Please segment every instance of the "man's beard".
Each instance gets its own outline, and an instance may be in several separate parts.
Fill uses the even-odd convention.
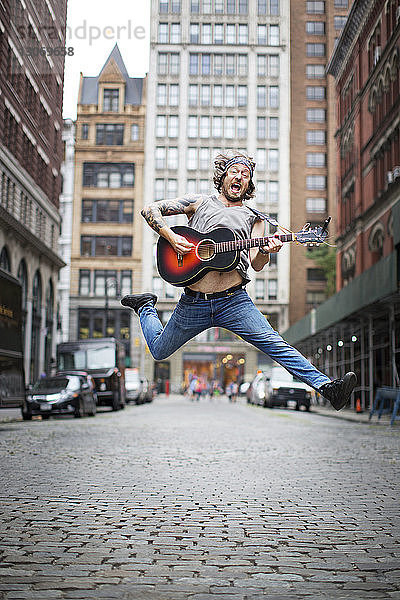
[[[229,191],[229,187],[225,184],[225,180],[222,186],[222,190],[221,190],[224,196],[231,202],[239,202],[243,201],[247,190],[243,190],[239,196],[232,196]]]

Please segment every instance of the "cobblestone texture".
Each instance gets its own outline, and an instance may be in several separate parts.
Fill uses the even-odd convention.
[[[312,414],[263,409],[239,403],[211,402],[191,403],[180,397],[158,399],[151,405],[129,407],[118,413],[99,413],[95,419],[64,419],[0,424],[1,483],[0,599],[69,599],[180,600],[335,599],[400,599],[399,480],[399,428],[346,422]]]

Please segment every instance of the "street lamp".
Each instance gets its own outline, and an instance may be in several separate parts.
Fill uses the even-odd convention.
[[[105,314],[106,312],[105,319],[105,336],[106,338],[108,333],[109,311],[109,291],[108,293],[109,288],[115,288],[115,293],[114,297],[119,295],[119,288],[117,279],[114,277],[110,277],[105,279]]]

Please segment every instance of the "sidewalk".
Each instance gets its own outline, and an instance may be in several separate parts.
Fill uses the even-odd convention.
[[[345,408],[339,411],[338,411],[328,406],[312,405],[310,410],[314,413],[323,416],[345,420],[347,421],[373,425],[381,425],[390,426],[390,422],[392,414],[383,414],[379,420],[376,412],[372,417],[370,421],[369,416],[370,410],[358,413],[353,410]],[[400,421],[397,423],[395,422],[394,426],[400,425]]]

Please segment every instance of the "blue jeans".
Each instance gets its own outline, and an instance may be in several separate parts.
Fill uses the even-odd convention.
[[[295,376],[315,389],[330,381],[330,378],[319,371],[302,355],[285,341],[270,325],[267,320],[256,307],[245,290],[238,290],[229,296],[210,300],[205,300],[183,294],[180,299],[168,323],[163,327],[156,310],[151,304],[144,305],[139,311],[140,324],[149,349],[155,360],[163,360],[172,354],[184,344],[195,336],[208,328],[215,327],[222,327],[236,334],[269,356]]]

